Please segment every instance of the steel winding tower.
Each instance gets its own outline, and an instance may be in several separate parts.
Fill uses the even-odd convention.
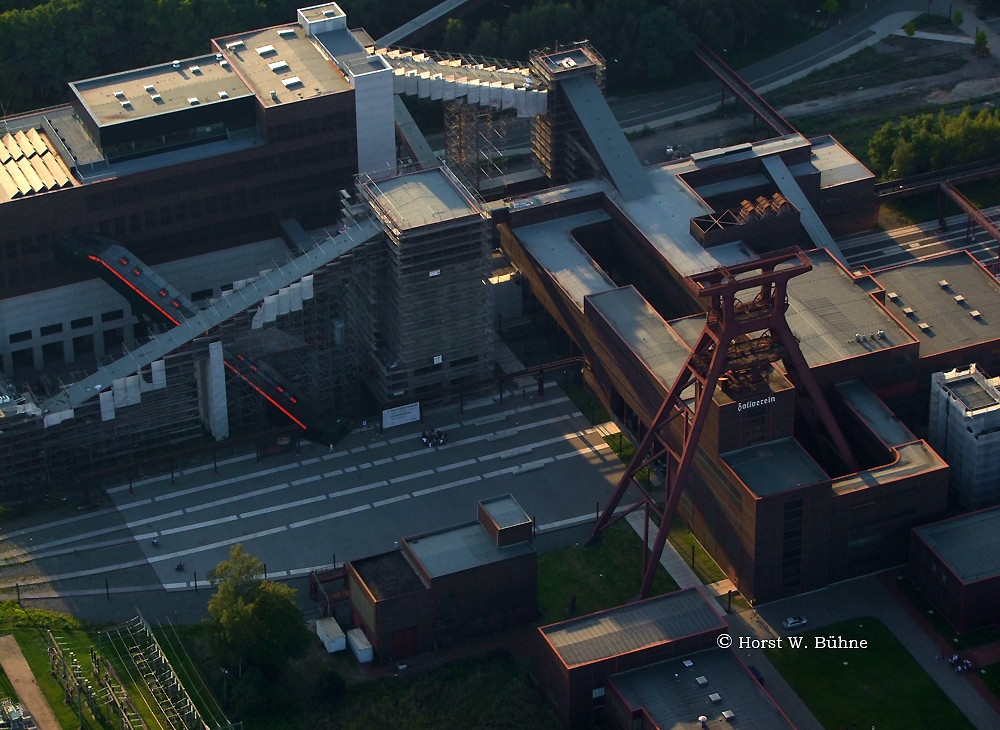
[[[711,300],[705,326],[689,357],[638,446],[631,461],[594,528],[593,538],[633,509],[616,516],[615,512],[625,492],[634,484],[639,490],[644,503],[660,518],[650,560],[645,565],[640,595],[647,597],[695,454],[716,386],[721,383],[730,390],[751,393],[766,383],[769,366],[778,360],[812,405],[844,465],[851,471],[857,471],[856,461],[785,319],[788,280],[811,270],[812,266],[798,247],[779,251],[752,262],[716,269],[685,279],[696,295]],[[663,511],[635,479],[637,473],[666,462]],[[742,303],[740,293],[757,291],[750,303]],[[680,441],[679,452],[670,444]]]

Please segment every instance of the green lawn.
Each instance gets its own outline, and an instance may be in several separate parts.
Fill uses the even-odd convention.
[[[950,730],[973,729],[972,725],[881,622],[871,617],[861,617],[803,634],[805,648],[794,649],[785,644],[783,648],[766,650],[767,656],[824,727],[875,727],[879,730],[911,730],[915,728],[946,728]],[[818,635],[867,640],[867,649],[816,649],[812,640]]]
[[[538,597],[541,614],[539,624],[544,625],[624,604],[638,595],[642,578],[642,539],[623,519],[604,531],[597,541],[589,545],[579,545],[540,554],[538,560]],[[659,595],[677,590],[678,587],[662,567],[656,575],[650,595]],[[577,596],[572,612],[567,611],[573,596]]]

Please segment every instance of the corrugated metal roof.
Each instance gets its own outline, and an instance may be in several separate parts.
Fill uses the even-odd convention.
[[[539,628],[567,667],[574,667],[665,643],[695,634],[726,628],[724,624],[696,589],[688,589],[544,627]]]

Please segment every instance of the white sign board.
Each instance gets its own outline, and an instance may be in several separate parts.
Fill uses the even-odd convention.
[[[382,425],[383,429],[387,429],[396,426],[419,421],[421,417],[420,414],[420,404],[418,402],[400,406],[390,409],[384,410],[382,414]]]

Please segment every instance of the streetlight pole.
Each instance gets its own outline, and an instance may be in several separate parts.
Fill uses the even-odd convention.
[[[224,700],[223,707],[228,710],[227,687],[227,678],[229,673],[226,668],[221,668],[223,675]]]

